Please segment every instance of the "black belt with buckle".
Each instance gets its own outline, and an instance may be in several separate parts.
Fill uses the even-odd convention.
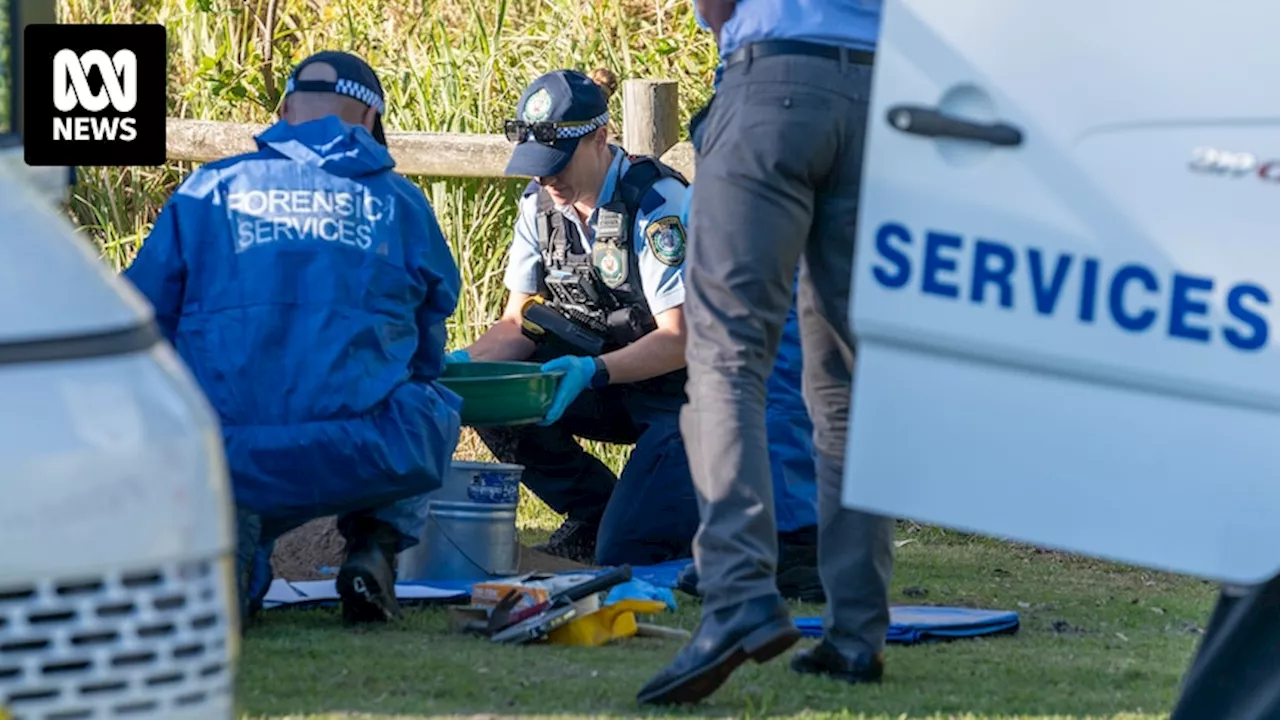
[[[875,52],[795,40],[766,40],[752,43],[731,53],[723,64],[726,69],[742,62],[766,57],[787,55],[817,57],[835,60],[846,60],[850,63],[861,65],[873,65]]]

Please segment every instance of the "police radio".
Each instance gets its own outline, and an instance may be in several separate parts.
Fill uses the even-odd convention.
[[[617,308],[617,301],[609,292],[602,292],[596,269],[588,264],[569,271],[558,269],[548,272],[545,278],[547,289],[557,304],[565,308],[575,308],[587,316],[603,311],[605,314]]]
[[[570,350],[579,354],[593,357],[601,354],[605,348],[605,339],[565,317],[548,305],[541,296],[532,296],[523,304],[521,313],[523,334],[538,343],[560,344]]]
[[[547,288],[559,304],[569,306],[577,306],[585,308],[596,306],[599,299],[592,278],[585,272],[586,268],[575,268],[575,271],[553,270],[548,272],[545,280]]]

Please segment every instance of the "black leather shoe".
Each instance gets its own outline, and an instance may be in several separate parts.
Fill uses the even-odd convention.
[[[854,684],[880,681],[883,674],[883,654],[862,654],[851,658],[842,654],[824,640],[812,649],[799,651],[793,657],[790,664],[792,670],[801,674],[822,675]]]
[[[736,668],[749,659],[761,663],[771,660],[787,650],[799,640],[801,634],[790,618],[784,603],[778,597],[761,597],[704,616],[693,637],[672,662],[651,679],[638,693],[638,701],[649,704],[672,704],[695,703],[714,693]]]
[[[594,564],[596,549],[596,541],[599,530],[597,525],[567,518],[557,530],[553,532],[546,544],[535,546],[534,549],[544,553],[587,565]]]

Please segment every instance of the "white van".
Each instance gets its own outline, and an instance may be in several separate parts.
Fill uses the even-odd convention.
[[[172,348],[159,337],[148,304],[99,259],[89,240],[78,235],[59,206],[67,196],[68,169],[34,169],[23,166],[19,123],[9,122],[0,138],[0,395],[0,720],[30,720],[127,717],[172,720],[229,720],[234,716],[233,677],[239,637],[229,483],[215,414]],[[11,0],[5,4],[9,53],[20,54],[21,27],[29,22],[52,22],[55,3],[44,0]],[[21,118],[21,92],[9,65],[9,118]]]
[[[1258,81],[1280,65],[1274,32],[1280,22],[1280,6],[1268,2],[952,0],[885,0],[869,121],[851,308],[858,349],[844,500],[851,506],[1218,580],[1252,584],[1280,571],[1273,533],[1280,500],[1280,356],[1275,343],[1280,295],[1280,248],[1273,223],[1280,196],[1280,95]]]

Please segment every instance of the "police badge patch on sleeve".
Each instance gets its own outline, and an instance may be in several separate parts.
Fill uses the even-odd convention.
[[[646,230],[646,236],[651,249],[657,259],[668,266],[678,266],[684,262],[686,253],[686,236],[684,227],[677,216],[667,216],[648,223]]]

